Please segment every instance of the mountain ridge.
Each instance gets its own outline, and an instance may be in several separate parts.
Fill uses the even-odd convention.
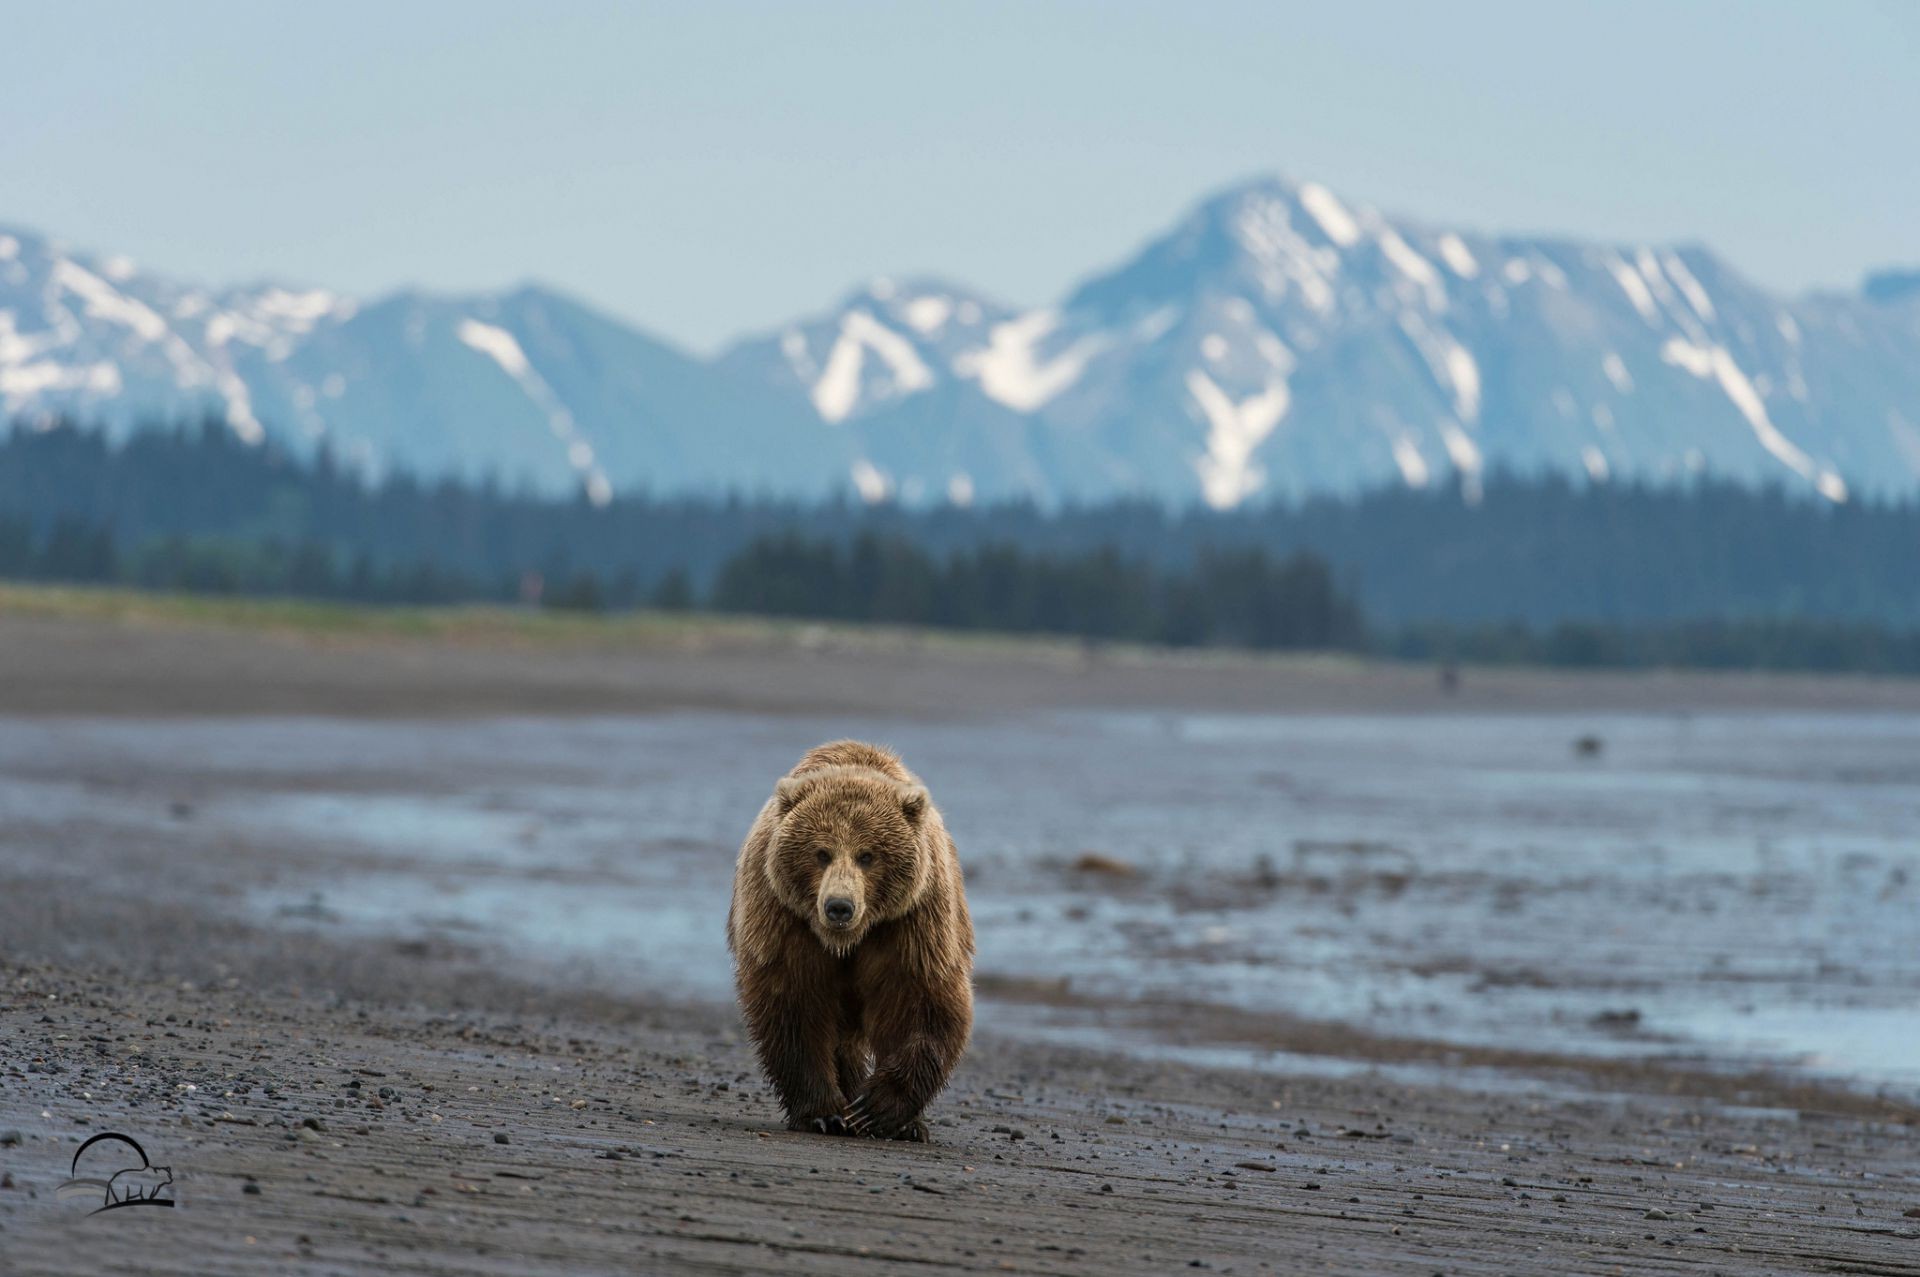
[[[336,454],[369,473],[496,474],[603,502],[619,491],[754,491],[811,498],[850,488],[863,499],[921,503],[1021,496],[1049,503],[1133,496],[1226,509],[1249,501],[1457,481],[1471,500],[1489,467],[1570,474],[1589,482],[1711,473],[1748,483],[1783,481],[1831,501],[1914,491],[1920,472],[1920,292],[1901,271],[1878,272],[1859,295],[1818,292],[1782,299],[1751,283],[1703,245],[1635,245],[1452,229],[1350,203],[1320,184],[1263,176],[1208,195],[1124,261],[1090,273],[1052,305],[1017,308],[933,272],[869,281],[818,310],[702,357],[534,280],[489,293],[400,289],[366,300],[271,282],[197,288],[20,228],[0,226],[0,412],[27,420],[63,414],[130,430],[149,419],[212,409],[249,442],[272,432],[297,449],[328,439]]]

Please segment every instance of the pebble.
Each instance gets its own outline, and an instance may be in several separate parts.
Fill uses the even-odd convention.
[[[0,1147],[7,1147],[19,1145],[23,1140],[22,1133],[16,1129],[10,1129],[4,1132],[0,1132]]]
[[[504,1145],[510,1144],[510,1138],[507,1132],[502,1131],[493,1133],[493,1142],[497,1144]]]
[[[1673,1219],[1672,1215],[1668,1212],[1658,1208],[1648,1209],[1644,1214],[1642,1218],[1650,1220],[1663,1221]]]

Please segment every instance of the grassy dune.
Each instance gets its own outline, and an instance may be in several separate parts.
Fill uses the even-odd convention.
[[[109,588],[0,582],[0,616],[32,617],[150,627],[202,627],[329,639],[408,639],[507,646],[574,645],[609,648],[686,650],[779,649],[854,651],[927,651],[1078,664],[1095,647],[1107,663],[1243,664],[1251,663],[1354,668],[1371,662],[1345,653],[1276,653],[1221,649],[1169,649],[1129,643],[1092,643],[1072,637],[947,630],[862,623],[762,617],[699,612],[632,611],[597,613],[486,604],[420,606],[371,604],[273,597],[214,596]]]

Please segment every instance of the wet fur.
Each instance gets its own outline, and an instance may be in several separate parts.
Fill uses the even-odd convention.
[[[785,1111],[790,1129],[925,1140],[924,1108],[945,1085],[965,1048],[971,1029],[973,936],[956,849],[927,791],[891,751],[841,740],[808,751],[763,807],[740,852],[727,931],[740,1005],[762,1066]],[[845,929],[829,926],[822,909],[829,893],[854,899],[856,916]]]

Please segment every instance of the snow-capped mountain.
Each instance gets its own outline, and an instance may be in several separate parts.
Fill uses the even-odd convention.
[[[249,439],[273,431],[298,447],[320,439],[371,469],[526,478],[551,490],[753,490],[957,502],[1023,494],[1054,502],[1136,494],[1225,508],[1266,497],[1457,481],[1471,494],[1488,467],[1565,472],[1593,481],[1700,473],[1797,486],[1835,501],[1920,488],[1920,286],[1898,272],[1875,277],[1863,294],[1780,298],[1750,284],[1706,250],[1502,236],[1425,226],[1343,200],[1320,185],[1274,179],[1245,184],[1207,200],[1132,258],[1045,307],[1017,310],[941,280],[877,281],[822,312],[703,361],[538,288],[463,298],[400,294],[364,304],[310,289],[191,289],[15,231],[0,232],[0,412],[33,418],[60,411],[121,427],[205,407]]]
[[[1920,483],[1920,289],[1880,275],[1868,296],[1780,299],[1749,283],[1704,249],[1609,245],[1442,230],[1388,217],[1311,184],[1265,179],[1211,198],[1122,266],[1089,280],[1056,305],[1006,316],[943,361],[921,357],[912,388],[834,401],[833,419],[857,434],[882,487],[1095,497],[1135,491],[1226,508],[1262,496],[1352,490],[1396,481],[1419,487],[1457,475],[1470,492],[1489,466],[1566,472],[1599,482],[1618,476],[1674,477],[1696,472],[1804,487],[1837,501],[1853,492],[1906,493]],[[876,353],[906,334],[858,297],[836,313],[732,352],[729,367],[767,361],[784,340],[853,322]],[[980,449],[983,433],[1025,446]],[[976,445],[963,469],[953,435]],[[818,392],[795,367],[798,396]]]
[[[365,304],[320,290],[298,291],[272,286],[214,292],[190,288],[138,271],[122,259],[95,260],[19,230],[0,231],[0,416],[45,421],[61,414],[123,432],[211,411],[249,442],[273,433],[298,450],[326,439],[336,455],[376,476],[402,469],[421,476],[492,477],[605,501],[614,490],[775,492],[822,496],[845,486],[854,457],[846,438],[805,405],[716,368],[554,292],[533,288],[467,298],[399,293]]]

